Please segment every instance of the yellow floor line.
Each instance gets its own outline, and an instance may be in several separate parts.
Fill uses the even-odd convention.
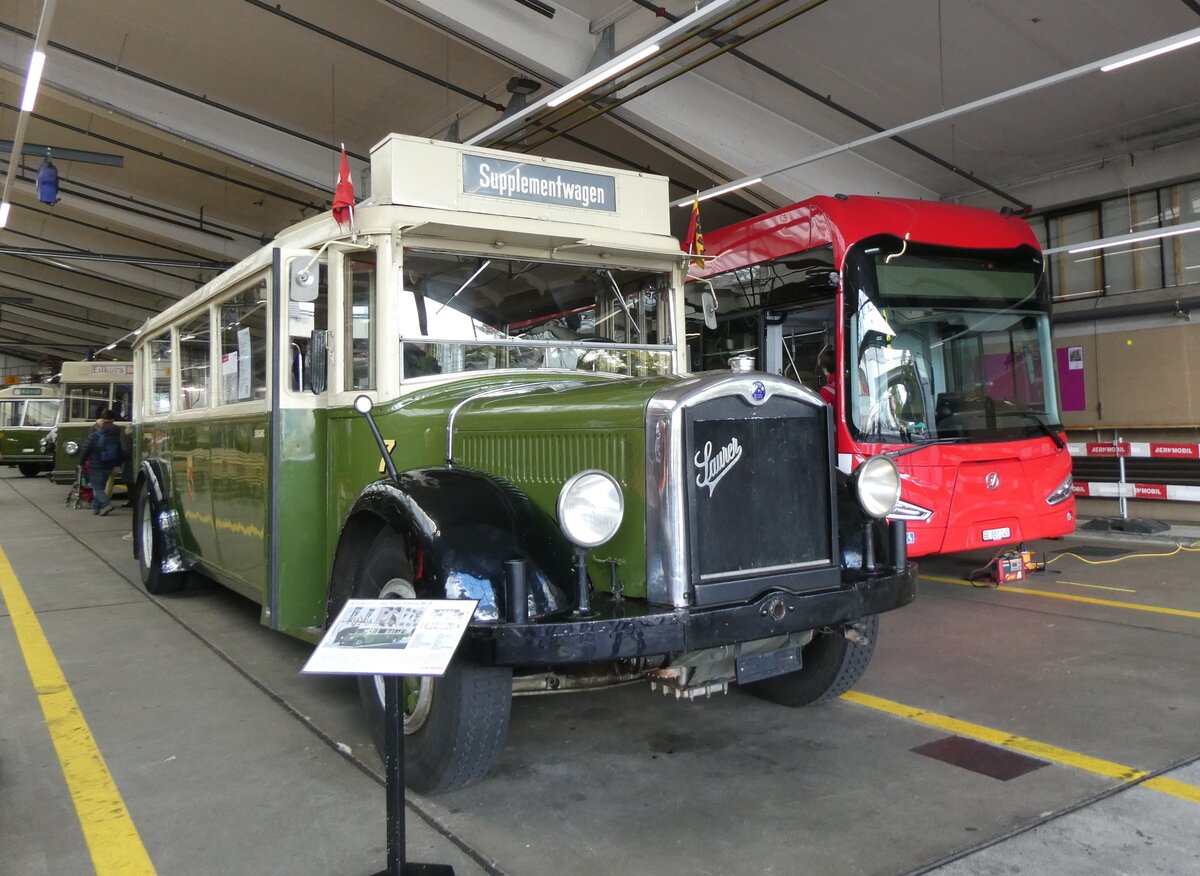
[[[0,595],[6,605],[68,787],[97,876],[151,876],[156,872],[118,789],[36,616],[2,548],[0,548]]]
[[[956,719],[857,691],[849,691],[840,697],[849,702],[959,735],[977,739],[994,745],[1126,783],[1134,782],[1148,775],[1147,771],[1090,756],[969,722]],[[1145,781],[1142,785],[1153,790],[1200,804],[1200,787],[1159,776]]]
[[[1062,579],[1057,579],[1059,583],[1080,587],[1130,593],[1136,593],[1136,589],[1115,587],[1100,585],[1089,584],[1078,582],[1069,581]]]
[[[995,591],[1018,593],[1104,606],[1176,616],[1200,619],[1200,612],[1095,598],[1069,594],[1065,594],[1004,585],[985,588]],[[965,580],[931,575],[921,574],[920,579],[965,586],[976,587],[974,583]]]

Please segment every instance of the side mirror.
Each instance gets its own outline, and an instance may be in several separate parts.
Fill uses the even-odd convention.
[[[327,387],[328,332],[324,330],[313,330],[310,335],[308,362],[311,391],[315,394],[321,394]]]
[[[314,301],[318,297],[319,289],[317,272],[312,269],[315,258],[304,265],[298,258],[291,263],[289,274],[289,297],[291,301],[305,302]]]
[[[711,290],[707,290],[702,293],[701,298],[704,322],[706,327],[710,330],[715,330],[717,327],[716,315],[717,309],[717,302],[715,294]]]

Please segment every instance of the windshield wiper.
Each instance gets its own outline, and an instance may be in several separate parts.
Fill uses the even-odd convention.
[[[1020,410],[1015,412],[1034,421],[1044,433],[1052,439],[1058,450],[1062,450],[1066,448],[1066,443],[1057,432],[1052,429],[1035,411]]]
[[[885,451],[882,455],[886,456],[890,458],[894,458],[918,451],[932,445],[954,443],[963,440],[958,437],[945,437],[941,438],[928,439],[922,442],[909,447],[892,451]]]

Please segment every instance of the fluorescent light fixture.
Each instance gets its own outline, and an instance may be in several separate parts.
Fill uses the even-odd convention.
[[[1143,251],[1149,251],[1156,250],[1161,248],[1160,244],[1156,244],[1149,246],[1133,247],[1127,250],[1117,250],[1107,253],[1107,255],[1114,255],[1131,254]],[[1098,254],[1077,259],[1074,259],[1075,263],[1081,263],[1100,259],[1102,256]]]
[[[1200,231],[1200,222],[1194,222],[1186,225],[1163,228],[1150,232],[1139,233],[1090,242],[1074,247],[1067,246],[1068,253],[1073,254],[1105,248],[1128,243],[1132,243],[1169,237]]]
[[[1177,39],[1164,45],[1142,51],[1141,52],[1114,62],[1100,68],[1102,72],[1107,72],[1127,66],[1154,57],[1192,45],[1200,42],[1200,35],[1196,35],[1181,39]]]
[[[699,32],[704,26],[726,17],[735,0],[711,0],[707,4],[684,16],[666,28],[645,38],[618,55],[602,67],[584,74],[587,78],[581,84],[567,83],[562,94],[552,92],[514,114],[508,116],[465,140],[464,145],[479,145],[501,138],[523,126],[526,119],[547,108],[554,108],[582,91],[618,74],[657,51],[661,45],[670,45],[677,35]]]
[[[31,112],[34,107],[42,73],[46,58],[45,52],[40,51],[34,51],[31,56],[28,74],[20,106],[21,112]]]
[[[7,202],[0,203],[0,229],[6,226],[9,215],[11,205]]]
[[[862,137],[848,143],[838,145],[759,173],[759,177],[754,182],[883,140],[892,138],[975,111],[1097,71],[1110,69],[1167,51],[1200,42],[1200,28],[1195,28],[1154,43],[1150,43],[1117,55],[1107,57],[1058,73],[906,123]],[[677,207],[691,202],[690,198],[685,202],[678,202]],[[700,195],[701,199],[711,195],[707,191]],[[751,183],[738,181],[739,186]]]
[[[675,203],[674,206],[679,207],[690,206],[696,201],[702,201],[762,182],[763,177],[756,177],[736,181],[705,191],[696,196],[690,196]]]
[[[660,48],[658,44],[651,44],[611,67],[601,69],[594,75],[577,83],[566,91],[555,95],[548,102],[548,106],[554,108],[608,80],[614,78],[625,70],[633,66],[658,52]]]

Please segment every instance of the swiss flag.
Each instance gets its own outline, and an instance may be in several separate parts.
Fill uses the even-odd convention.
[[[341,151],[340,165],[337,177],[332,205],[332,211],[334,219],[340,226],[346,224],[353,225],[354,190],[346,152],[343,144]]]
[[[695,197],[683,249],[692,257],[689,263],[703,268],[705,263],[702,256],[704,252],[704,242],[700,222],[698,192]]]

